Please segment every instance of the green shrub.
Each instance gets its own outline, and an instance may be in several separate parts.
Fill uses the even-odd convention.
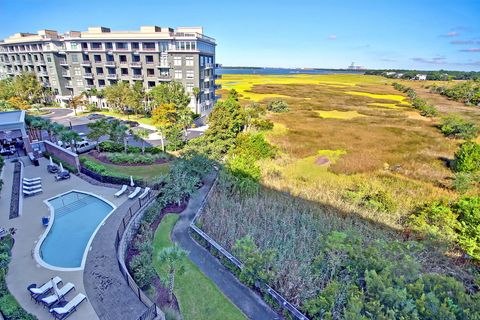
[[[100,151],[102,152],[117,153],[121,153],[125,151],[124,149],[124,145],[119,143],[117,143],[110,141],[104,141],[99,144]],[[145,153],[152,154],[158,154],[163,153],[164,155],[162,156],[166,157],[170,157],[166,154],[159,148],[151,146],[146,146],[145,149]],[[127,153],[134,153],[136,154],[141,153],[142,150],[141,147],[133,146],[128,145],[130,146],[127,146]]]
[[[165,308],[163,309],[165,316],[165,320],[181,320],[182,318],[180,314],[175,310],[171,308]]]
[[[469,190],[473,187],[476,182],[477,178],[473,174],[464,172],[458,172],[455,174],[455,178],[452,185],[454,189],[461,193],[467,192]]]
[[[163,154],[146,154],[126,153],[105,153],[108,160],[116,164],[152,164],[159,159],[163,158]]]
[[[147,252],[143,252],[138,255],[134,256],[130,262],[130,268],[133,273],[133,277],[135,281],[139,287],[144,288],[148,287],[151,283],[156,274],[156,272],[152,264],[152,260],[151,256]]]
[[[267,110],[277,113],[286,112],[290,109],[289,108],[288,103],[280,99],[276,99],[269,102],[268,102],[267,106]]]
[[[476,138],[478,134],[479,130],[477,126],[473,123],[467,121],[457,116],[452,115],[444,118],[442,124],[441,122],[440,128],[441,132],[446,136],[454,137],[455,138],[459,138],[467,140]]]
[[[480,144],[470,141],[462,144],[457,152],[456,152],[454,160],[454,168],[456,172],[473,173],[480,172]]]
[[[458,219],[460,226],[458,242],[464,251],[475,259],[480,261],[480,196],[475,197],[463,197],[453,205],[453,209],[458,215]]]

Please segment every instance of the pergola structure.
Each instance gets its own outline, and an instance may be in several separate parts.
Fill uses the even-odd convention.
[[[24,147],[26,152],[31,152],[32,149],[25,125],[25,111],[21,110],[22,111],[16,111],[0,112],[0,153],[7,154],[18,148]]]

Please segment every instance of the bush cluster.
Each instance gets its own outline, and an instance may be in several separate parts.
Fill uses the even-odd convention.
[[[476,138],[479,132],[479,129],[474,123],[466,121],[458,116],[451,115],[446,117],[445,117],[440,125],[440,129],[443,134],[447,136],[455,138],[459,138],[467,140]]]
[[[125,150],[124,145],[119,143],[117,143],[110,141],[104,141],[99,144],[100,151],[103,152],[117,153],[124,152]],[[159,154],[164,152],[159,148],[150,146],[146,146],[145,149],[145,153],[154,154]],[[133,146],[128,145],[130,146],[127,146],[127,153],[134,153],[136,154],[141,153],[142,149],[141,147]]]
[[[154,154],[145,154],[127,153],[117,152],[113,153],[107,152],[105,155],[107,159],[113,163],[118,164],[126,164],[124,163],[133,164],[152,164],[159,159],[162,159],[166,157],[164,153]]]
[[[430,91],[436,93],[443,95],[453,100],[462,102],[468,105],[480,105],[480,83],[477,81],[468,81],[457,83],[451,86],[439,86],[435,84],[431,86]]]
[[[427,101],[421,98],[414,98],[412,102],[412,106],[419,111],[422,116],[429,117],[434,117],[438,115],[438,113],[437,109],[433,106],[428,104]]]
[[[0,241],[0,311],[6,320],[34,320],[38,318],[28,313],[22,308],[11,294],[10,294],[6,285],[5,278],[11,257],[11,249],[13,245],[13,239],[9,236],[8,236],[1,240]]]
[[[276,99],[269,102],[268,102],[267,106],[267,110],[273,112],[278,113],[285,112],[289,111],[289,107],[288,103],[280,99]]]
[[[455,171],[465,173],[474,173],[472,174],[480,173],[480,144],[473,141],[467,141],[461,145],[458,151],[456,152],[454,162],[454,167]]]
[[[460,198],[457,202],[437,201],[426,204],[417,210],[409,219],[409,224],[413,231],[432,239],[449,243],[455,243],[470,256],[476,260],[480,260],[480,224],[480,196],[467,196]]]
[[[80,157],[80,161],[82,165],[83,166],[88,169],[92,171],[102,175],[115,177],[120,178],[129,178],[130,176],[121,173],[116,171],[112,171],[102,164],[92,160],[86,157]]]

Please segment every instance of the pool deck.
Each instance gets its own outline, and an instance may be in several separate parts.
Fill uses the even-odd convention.
[[[17,229],[15,236],[15,244],[12,251],[12,259],[9,266],[9,271],[6,278],[8,288],[25,310],[33,314],[40,320],[53,318],[46,309],[32,301],[26,288],[30,283],[42,284],[54,276],[60,276],[63,280],[63,284],[70,282],[75,285],[75,291],[70,292],[65,298],[69,300],[79,293],[86,293],[83,279],[84,271],[55,271],[40,266],[34,258],[34,248],[46,229],[41,222],[42,216],[50,216],[50,212],[47,206],[43,201],[60,194],[73,190],[88,192],[99,196],[119,207],[128,197],[114,198],[115,189],[90,184],[74,175],[70,179],[56,182],[53,174],[49,174],[46,169],[49,160],[40,159],[40,166],[36,167],[31,164],[27,157],[24,162],[23,178],[41,177],[43,193],[30,197],[22,198],[20,204],[23,208],[19,217],[14,219],[9,219],[10,196],[12,184],[13,170],[13,164],[7,160],[4,169],[3,176],[4,184],[0,197],[0,226],[8,228],[13,227]],[[81,304],[69,318],[73,320],[81,320],[86,319],[90,320],[99,319],[89,300]]]

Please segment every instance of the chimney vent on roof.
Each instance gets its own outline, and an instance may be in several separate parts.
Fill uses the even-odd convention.
[[[141,26],[140,28],[140,32],[144,33],[148,33],[161,32],[161,28],[157,26]]]
[[[111,31],[110,28],[104,27],[89,27],[88,30],[89,33],[109,33]]]

